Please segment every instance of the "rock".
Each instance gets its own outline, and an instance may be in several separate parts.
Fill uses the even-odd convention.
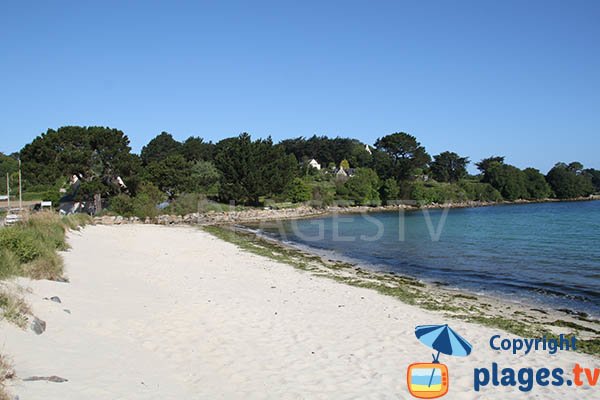
[[[68,382],[68,379],[63,378],[58,376],[53,375],[51,376],[46,376],[48,377],[40,376],[33,376],[26,378],[23,379],[23,381],[46,381],[50,382],[59,383]]]
[[[104,215],[106,216],[102,216],[101,221],[102,224],[107,225],[113,225],[115,221],[115,217],[114,216]]]
[[[35,316],[30,326],[33,331],[38,335],[40,335],[45,331],[46,327],[46,322],[36,317]]]
[[[57,296],[54,296],[49,299],[49,300],[57,303],[61,303],[61,299]]]
[[[118,215],[120,216],[116,216],[114,220],[114,224],[119,225],[121,225],[122,224],[124,220],[122,216]]]

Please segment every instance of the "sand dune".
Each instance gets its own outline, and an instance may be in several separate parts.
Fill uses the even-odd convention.
[[[56,375],[69,380],[63,383],[14,380],[9,389],[23,400],[48,399],[410,399],[406,385],[406,368],[412,362],[430,362],[432,353],[414,337],[415,325],[448,323],[474,345],[473,353],[467,358],[440,357],[450,370],[450,399],[598,398],[598,389],[567,387],[534,387],[530,393],[520,393],[517,388],[486,387],[478,394],[473,391],[473,369],[497,363],[502,367],[561,367],[569,371],[576,361],[588,367],[598,366],[598,359],[568,351],[551,356],[543,352],[521,356],[492,351],[487,343],[492,335],[503,332],[453,320],[448,321],[440,314],[424,311],[370,290],[347,286],[246,252],[194,228],[128,225],[120,226],[91,226],[70,235],[71,250],[63,254],[70,283],[18,280],[32,291],[26,296],[37,316],[47,322],[47,329],[41,336],[0,322],[0,349],[13,359],[19,378]],[[61,304],[42,298],[59,296]]]

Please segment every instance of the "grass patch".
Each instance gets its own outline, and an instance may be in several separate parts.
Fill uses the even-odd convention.
[[[12,276],[25,276],[35,279],[57,279],[61,277],[63,272],[62,258],[55,251],[67,249],[66,234],[69,229],[77,229],[92,220],[86,215],[73,215],[62,217],[54,213],[44,212],[34,214],[21,223],[0,229],[0,279],[5,279]]]
[[[45,279],[56,280],[63,277],[63,261],[57,251],[67,249],[66,234],[69,229],[77,229],[92,220],[88,215],[75,215],[63,217],[51,212],[35,213],[18,224],[0,229],[0,280],[18,276],[28,277],[34,279]],[[0,287],[0,316],[10,322],[22,327],[26,324],[29,308],[21,297]]]
[[[5,390],[5,384],[7,380],[14,378],[15,373],[9,360],[4,355],[0,354],[0,400],[10,400],[11,398]]]
[[[57,251],[67,249],[66,236],[67,231],[78,229],[92,220],[88,215],[72,215],[63,217],[51,212],[35,213],[18,224],[0,229],[0,281],[17,276],[25,276],[34,279],[50,279],[55,280],[61,278],[63,274],[63,262]],[[4,319],[22,328],[26,327],[31,310],[23,298],[13,290],[9,290],[3,284],[0,288],[0,319]],[[5,381],[14,377],[14,371],[6,357],[0,354],[0,400],[11,400],[5,389]]]
[[[0,317],[22,328],[26,326],[28,320],[27,315],[30,314],[30,308],[22,297],[12,291],[2,288],[0,291]]]
[[[21,272],[21,263],[19,257],[15,253],[10,250],[6,248],[2,247],[0,250],[0,279],[5,279],[9,277],[19,275]]]

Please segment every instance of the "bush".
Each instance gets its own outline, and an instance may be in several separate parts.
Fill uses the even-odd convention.
[[[413,182],[412,189],[410,197],[417,202],[419,206],[430,204],[443,204],[453,202],[463,202],[469,199],[468,198],[467,194],[459,185],[455,184],[430,182]]]
[[[170,214],[180,215],[184,215],[198,212],[200,208],[203,208],[203,203],[207,202],[205,195],[197,193],[187,193],[181,195],[175,200],[165,209],[165,213]]]
[[[138,189],[138,193],[133,200],[133,214],[140,218],[153,217],[158,216],[159,212],[157,205],[166,200],[165,194],[152,184],[146,183],[142,183]]]
[[[65,238],[67,229],[74,229],[87,223],[91,219],[86,215],[75,215],[61,218],[55,213],[39,213],[33,215],[26,221],[13,226],[0,229],[0,277],[4,278],[15,275],[24,275],[36,279],[58,279],[62,274],[62,260],[56,251],[67,249]]]
[[[465,191],[468,199],[473,201],[492,202],[498,202],[503,200],[502,195],[493,187],[488,183],[461,181],[459,184],[461,188]]]
[[[311,198],[311,188],[306,182],[299,178],[294,178],[290,185],[288,187],[286,193],[288,200],[294,203],[297,203],[309,201]]]
[[[369,168],[357,168],[355,174],[346,181],[344,185],[347,190],[347,197],[356,204],[363,205],[378,205],[381,203],[378,190],[379,188],[379,179],[375,171]]]
[[[42,256],[22,266],[22,274],[33,279],[40,279],[57,280],[63,276],[63,261],[61,256],[57,254],[55,250],[49,249],[45,249]]]
[[[18,259],[20,263],[27,263],[41,256],[43,250],[41,249],[42,243],[36,240],[34,233],[19,226],[0,229],[0,247],[13,253]]]
[[[141,218],[158,216],[159,211],[156,206],[165,200],[167,196],[151,183],[144,182],[138,186],[136,196],[132,197],[126,194],[120,194],[115,196],[110,200],[109,207],[109,211],[125,217],[136,216]]]
[[[311,198],[311,205],[315,207],[323,207],[332,205],[334,201],[336,191],[335,187],[332,183],[324,181],[325,182],[316,182],[313,184]]]
[[[382,201],[387,205],[391,204],[391,202],[399,200],[400,188],[396,180],[392,178],[387,178],[383,183],[380,189],[380,193]]]
[[[126,194],[119,194],[114,197],[110,199],[109,206],[109,210],[119,215],[127,217],[134,215],[134,211],[133,198]]]

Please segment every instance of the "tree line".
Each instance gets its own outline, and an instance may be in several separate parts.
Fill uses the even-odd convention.
[[[104,127],[66,126],[43,133],[13,155],[0,155],[0,173],[15,175],[18,157],[22,160],[23,181],[26,192],[48,197],[56,202],[63,195],[84,203],[100,197],[116,212],[134,215],[156,214],[156,204],[166,202],[172,212],[190,212],[195,210],[198,198],[254,206],[269,204],[310,202],[315,205],[329,205],[335,202],[365,205],[391,204],[399,199],[410,200],[423,204],[467,201],[536,200],[554,197],[564,199],[588,196],[600,192],[600,171],[585,167],[580,162],[558,163],[544,175],[535,168],[520,169],[505,162],[504,156],[492,156],[475,163],[479,174],[468,175],[469,158],[450,151],[431,156],[415,136],[402,132],[382,136],[371,146],[352,138],[319,136],[291,138],[275,144],[271,138],[255,139],[245,133],[213,143],[194,136],[180,142],[167,132],[162,132],[146,144],[139,155],[132,153],[128,137],[120,130]],[[74,190],[70,182],[74,178],[79,182]]]

